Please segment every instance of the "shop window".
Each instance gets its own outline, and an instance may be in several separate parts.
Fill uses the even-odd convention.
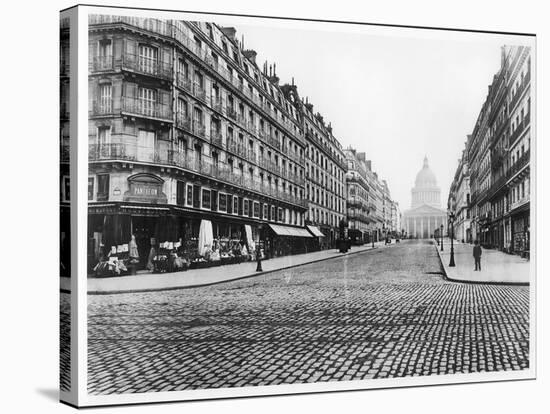
[[[97,201],[103,201],[108,200],[109,190],[109,174],[100,174],[97,176],[98,180],[98,188]]]
[[[177,205],[184,205],[185,203],[185,183],[182,181],[177,180],[176,197],[176,201]]]
[[[210,209],[211,207],[211,191],[207,189],[203,189],[202,192],[202,208],[206,209]]]

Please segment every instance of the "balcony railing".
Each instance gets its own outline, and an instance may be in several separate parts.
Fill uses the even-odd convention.
[[[105,56],[94,56],[91,62],[91,71],[93,72],[108,71],[112,71],[114,68],[114,60],[112,55],[109,55]]]
[[[510,137],[510,143],[514,143],[519,136],[520,136],[530,123],[530,112],[527,112],[527,113],[520,123],[516,126],[516,128],[512,133]]]
[[[167,105],[140,99],[125,97],[122,98],[122,111],[129,114],[147,118],[152,118],[167,121],[172,121],[172,113],[170,107]]]
[[[103,100],[99,101],[94,101],[92,107],[92,116],[100,116],[113,115],[114,112],[112,100]]]
[[[192,132],[192,126],[191,119],[184,113],[178,112],[176,115],[176,126],[189,132]]]
[[[237,119],[237,113],[234,109],[230,108],[228,108],[227,111],[227,116],[232,119],[236,121]]]
[[[212,105],[215,110],[220,113],[224,114],[224,110],[223,103],[222,99],[218,97],[214,97],[212,100]]]
[[[222,134],[220,130],[212,129],[211,130],[210,134],[211,142],[211,143],[216,145],[220,147],[222,147]]]
[[[89,26],[99,25],[103,25],[121,23],[136,27],[146,31],[166,36],[173,36],[173,25],[165,20],[162,20],[150,18],[135,17],[111,15],[89,15]]]
[[[195,97],[199,99],[205,103],[207,103],[207,97],[205,89],[201,86],[199,84],[195,83],[193,87]]]
[[[115,66],[119,66],[124,70],[125,70],[157,78],[162,78],[168,80],[172,79],[172,68],[171,64],[154,59],[132,54],[124,53],[119,60],[115,59]]]
[[[508,178],[506,174],[501,176],[492,183],[488,191],[488,197],[491,198],[495,195],[499,193],[501,189],[503,189],[505,185]]]
[[[530,160],[530,150],[527,150],[524,154],[519,157],[516,161],[510,168],[507,173],[507,178],[509,179],[529,164]]]
[[[202,138],[206,138],[206,132],[205,125],[199,122],[195,121],[194,120],[192,125],[193,127],[193,133],[198,136]]]
[[[178,72],[176,78],[177,86],[185,90],[190,93],[193,93],[193,88],[192,83],[190,79],[186,77],[184,73]]]
[[[190,170],[225,182],[231,185],[245,188],[281,200],[304,207],[307,205],[307,201],[302,199],[298,196],[276,188],[268,183],[261,180],[257,177],[250,177],[233,168],[228,164],[214,161],[212,158],[204,156],[198,157],[180,150],[173,150],[157,147],[143,147],[132,144],[114,143],[116,144],[89,144],[89,161],[119,160],[144,162],[167,165],[171,165]]]
[[[512,97],[510,101],[509,109],[512,111],[519,99],[522,95],[527,86],[530,82],[530,72],[527,72],[526,76],[524,77],[523,81]]]

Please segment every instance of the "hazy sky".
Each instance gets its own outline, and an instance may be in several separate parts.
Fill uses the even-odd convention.
[[[296,28],[282,28],[283,23],[277,22],[278,27],[235,24],[239,41],[244,34],[245,49],[254,48],[258,53],[257,61],[259,66],[266,60],[277,65],[277,74],[283,83],[290,82],[293,76],[301,97],[308,96],[316,111],[320,112],[326,121],[331,121],[334,133],[345,148],[350,145],[360,151],[365,151],[378,175],[387,180],[393,200],[399,201],[401,211],[410,208],[410,190],[426,154],[442,190],[442,206],[446,205],[449,188],[467,135],[471,132],[493,76],[498,71],[500,63],[500,47],[505,41],[503,36],[488,34],[465,34],[436,31],[417,30],[418,36],[405,35],[397,28],[391,28],[396,35],[349,32],[339,29],[330,32]]]

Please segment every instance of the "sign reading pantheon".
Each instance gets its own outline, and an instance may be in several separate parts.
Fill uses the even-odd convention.
[[[415,185],[411,191],[412,198],[411,209],[405,211],[403,215],[405,230],[408,236],[416,238],[429,238],[433,237],[435,230],[439,228],[442,224],[444,228],[444,233],[446,233],[447,224],[446,211],[441,208],[441,190],[437,185],[437,181],[435,175],[429,166],[427,156],[424,159],[423,167],[416,176]]]

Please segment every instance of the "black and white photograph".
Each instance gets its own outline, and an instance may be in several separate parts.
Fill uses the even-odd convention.
[[[204,399],[522,379],[534,378],[533,318],[536,245],[536,135],[536,39],[535,35],[356,23],[99,7],[78,8],[78,114],[69,116],[69,49],[68,20],[61,20],[61,140],[61,337],[61,388],[71,389],[70,364],[78,364],[78,386],[85,390],[85,405]],[[76,191],[86,219],[79,229],[79,253],[72,252],[68,205]],[[71,332],[71,299],[77,285],[83,322]],[[85,177],[79,171],[77,189],[71,162],[86,160]],[[70,348],[76,331],[83,338],[76,362]],[[71,122],[78,122],[77,148],[73,149]],[[77,253],[79,267],[69,265]]]

